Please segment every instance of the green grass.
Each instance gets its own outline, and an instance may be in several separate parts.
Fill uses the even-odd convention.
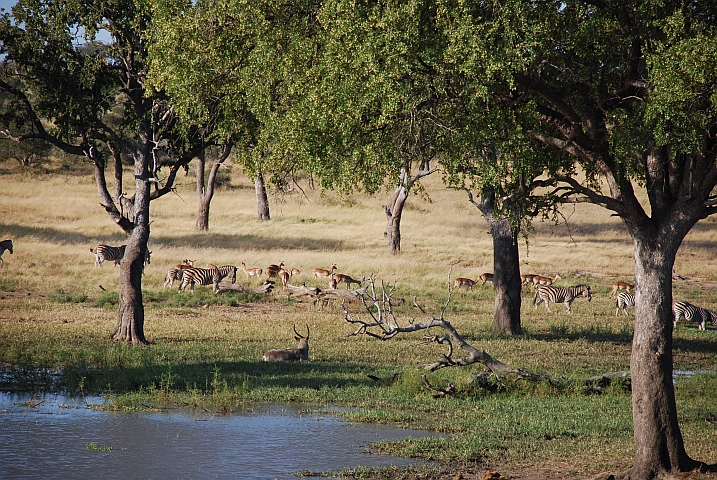
[[[629,386],[622,380],[599,392],[569,380],[629,369],[633,317],[614,316],[615,304],[608,296],[613,279],[632,280],[632,243],[617,219],[583,205],[575,206],[570,239],[562,228],[537,222],[528,249],[521,243],[521,270],[561,278],[558,285],[591,284],[593,302],[577,299],[569,316],[562,305],[533,309],[533,289],[522,292],[522,336],[508,337],[491,332],[494,292],[490,285],[454,292],[444,315],[470,343],[506,363],[562,380],[551,384],[488,377],[481,365],[427,372],[422,368],[446,353],[446,347],[424,341],[423,333],[408,334],[386,341],[346,335],[357,328],[346,322],[339,304],[315,305],[288,298],[278,287],[271,295],[233,293],[213,294],[210,287],[197,286],[195,294],[162,288],[166,270],[185,258],[210,263],[261,267],[281,261],[302,271],[291,283],[326,287],[309,273],[337,262],[340,271],[357,278],[374,273],[378,281],[397,286],[393,295],[406,301],[394,310],[403,325],[425,318],[412,305],[413,297],[433,315],[438,315],[447,298],[447,275],[475,278],[492,267],[492,249],[485,222],[459,192],[448,191],[430,179],[432,204],[418,200],[404,215],[402,254],[391,257],[383,240],[385,195],[344,197],[305,189],[309,201],[286,199],[272,204],[272,221],[256,223],[252,181],[232,173],[232,189],[219,189],[212,204],[211,232],[194,231],[193,178],[181,179],[177,194],[152,203],[151,263],[144,272],[145,335],[152,344],[146,348],[113,343],[110,338],[117,320],[119,268],[96,267],[90,249],[99,243],[122,244],[125,239],[98,205],[91,171],[76,175],[35,172],[32,182],[22,181],[27,173],[11,174],[2,162],[5,223],[0,224],[0,238],[13,237],[16,253],[7,256],[0,277],[0,391],[44,392],[55,389],[83,395],[100,394],[112,398],[111,408],[130,410],[162,408],[168,404],[230,412],[252,402],[304,402],[308,408],[334,410],[354,421],[377,422],[441,432],[444,436],[376,445],[381,452],[464,464],[534,466],[563,461],[578,475],[626,468],[634,457]],[[674,334],[674,370],[708,371],[676,381],[679,420],[690,456],[717,464],[717,433],[714,400],[717,396],[717,330],[699,332],[695,325],[680,323]],[[681,275],[697,280],[675,281],[674,297],[717,309],[717,289],[708,282],[716,270],[713,231],[706,225],[684,240],[675,266]],[[310,363],[262,363],[262,354],[271,348],[295,348],[293,325],[311,327]],[[434,398],[420,379],[425,372],[433,385],[444,386],[448,380],[458,387],[455,397]],[[401,378],[391,386],[377,386],[366,375],[388,376],[401,371]],[[348,303],[351,314],[369,318],[360,303]],[[240,270],[237,282],[259,286],[258,279],[247,280]],[[381,478],[370,472],[356,471],[351,474],[364,478]],[[64,209],[46,209],[47,202],[62,202]]]

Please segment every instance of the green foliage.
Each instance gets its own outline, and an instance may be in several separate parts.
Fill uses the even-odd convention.
[[[84,294],[78,294],[66,293],[63,289],[59,289],[56,293],[49,295],[49,299],[54,302],[59,303],[83,303],[87,301],[88,296]]]

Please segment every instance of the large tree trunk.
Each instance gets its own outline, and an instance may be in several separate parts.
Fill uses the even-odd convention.
[[[260,171],[257,175],[255,179],[255,189],[257,201],[257,210],[258,220],[261,221],[270,220],[270,215],[268,198],[263,177]]]
[[[518,241],[519,228],[513,224],[510,218],[503,215],[495,216],[495,192],[489,188],[482,190],[480,203],[475,201],[471,192],[466,189],[470,203],[477,207],[488,224],[493,241],[494,271],[493,284],[495,291],[494,316],[492,323],[493,332],[501,334],[517,335],[522,332],[520,312],[522,304]]]
[[[136,181],[134,226],[129,236],[125,253],[120,266],[119,305],[117,324],[113,336],[113,340],[126,342],[134,344],[148,344],[144,334],[144,312],[142,292],[142,275],[146,249],[150,233],[149,220],[150,184],[148,135],[140,132],[135,159],[135,177]]]
[[[670,234],[657,238],[649,236],[635,237],[636,305],[634,331],[631,358],[632,399],[635,451],[635,460],[629,477],[635,479],[653,479],[666,472],[677,472],[694,469],[698,464],[687,455],[678,422],[673,379],[672,333],[673,327],[672,298],[672,269],[676,253],[683,236]]]
[[[517,335],[521,333],[521,324],[520,313],[522,300],[521,295],[521,284],[519,264],[518,231],[513,225],[510,220],[504,217],[500,217],[491,224],[491,233],[493,240],[494,262],[494,270],[493,285],[495,289],[495,307],[492,328],[495,333],[511,335]]]

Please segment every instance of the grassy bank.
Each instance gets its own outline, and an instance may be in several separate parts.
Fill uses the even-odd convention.
[[[341,197],[308,189],[271,197],[272,221],[257,223],[253,185],[235,167],[231,182],[219,190],[212,204],[209,233],[194,231],[196,204],[192,176],[182,177],[177,193],[153,202],[150,247],[153,256],[143,280],[146,309],[145,334],[153,345],[144,348],[113,344],[109,339],[116,319],[118,269],[107,263],[98,269],[89,250],[99,243],[124,244],[122,235],[99,206],[92,177],[81,167],[64,168],[59,172],[18,170],[12,162],[0,162],[0,237],[15,240],[15,254],[4,253],[0,279],[0,388],[40,392],[58,386],[76,394],[99,393],[112,395],[118,408],[161,408],[169,403],[229,411],[248,401],[297,401],[322,409],[329,404],[355,408],[345,414],[354,420],[384,422],[451,433],[443,437],[381,445],[381,451],[429,459],[519,468],[551,464],[567,476],[625,468],[633,458],[630,393],[621,381],[599,394],[568,382],[558,385],[523,383],[483,384],[473,381],[483,368],[445,369],[427,375],[439,387],[448,379],[459,389],[454,398],[435,399],[422,383],[423,366],[440,357],[444,347],[425,343],[419,333],[384,342],[344,335],[354,330],[337,304],[318,306],[289,300],[280,288],[270,296],[235,294],[214,297],[207,287],[198,287],[195,295],[162,288],[167,269],[186,258],[206,263],[260,266],[281,262],[302,272],[291,283],[321,285],[309,272],[336,263],[340,272],[359,278],[373,274],[380,280],[396,283],[396,296],[416,300],[437,315],[447,296],[446,282],[450,265],[454,263],[452,275],[473,278],[492,269],[492,244],[484,221],[461,193],[442,188],[439,178],[430,178],[425,187],[432,201],[411,197],[403,220],[401,255],[390,256],[383,240],[385,195]],[[532,309],[532,292],[523,292],[522,336],[508,339],[490,332],[494,294],[489,286],[456,292],[444,316],[473,344],[506,363],[560,378],[578,378],[628,369],[633,317],[615,316],[615,302],[608,296],[613,280],[631,281],[633,274],[632,245],[623,225],[605,211],[586,204],[566,212],[567,226],[537,222],[527,244],[520,244],[522,272],[562,277],[558,285],[589,283],[595,293],[592,303],[577,299],[569,316],[562,307]],[[675,371],[710,372],[677,377],[676,386],[679,414],[689,454],[708,463],[717,463],[717,330],[699,332],[695,325],[679,325],[675,335]],[[682,245],[676,265],[675,298],[717,310],[717,265],[714,218],[698,225]],[[260,358],[270,348],[294,348],[293,325],[311,327],[310,362],[299,364],[266,364]],[[386,376],[401,371],[401,378],[391,386],[377,386],[366,375]],[[420,315],[408,302],[396,310],[404,323]],[[353,314],[362,314],[360,303],[348,305]],[[240,270],[237,281],[249,283]]]

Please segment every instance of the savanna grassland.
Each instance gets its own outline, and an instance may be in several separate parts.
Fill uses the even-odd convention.
[[[10,160],[0,162],[0,239],[14,239],[15,253],[4,252],[0,281],[0,389],[40,392],[57,387],[76,394],[96,393],[111,396],[117,409],[161,408],[168,403],[228,412],[249,401],[305,402],[307,408],[321,409],[329,405],[357,407],[344,414],[353,419],[435,430],[451,435],[376,446],[382,452],[445,462],[425,471],[344,472],[349,475],[377,478],[452,477],[457,472],[482,474],[488,467],[515,478],[575,478],[628,467],[633,455],[629,385],[619,381],[599,393],[567,381],[555,384],[491,380],[493,385],[473,381],[484,369],[479,365],[428,372],[429,381],[442,387],[448,379],[458,387],[455,397],[435,399],[420,380],[425,366],[446,351],[443,346],[425,343],[420,333],[385,341],[345,335],[353,331],[339,304],[315,305],[289,299],[280,286],[269,296],[236,293],[214,296],[209,287],[198,286],[194,295],[162,287],[167,270],[184,259],[240,266],[237,282],[259,286],[259,280],[245,278],[240,265],[263,268],[279,261],[301,271],[290,283],[327,286],[311,277],[311,270],[337,263],[338,272],[360,279],[373,274],[379,283],[395,285],[395,296],[408,300],[395,311],[404,324],[422,316],[411,304],[413,296],[430,314],[439,315],[448,295],[448,275],[473,278],[492,270],[492,244],[486,223],[462,192],[445,189],[438,173],[424,183],[427,197],[410,196],[402,223],[402,253],[392,257],[383,238],[386,217],[380,205],[388,203],[390,193],[342,195],[310,189],[305,180],[288,192],[271,194],[271,221],[257,222],[253,183],[236,166],[222,175],[223,182],[212,203],[208,233],[194,230],[197,206],[193,174],[181,178],[176,192],[151,203],[151,263],[144,272],[145,333],[151,347],[118,346],[109,339],[115,325],[119,269],[108,262],[97,268],[90,250],[100,243],[125,244],[121,230],[112,224],[99,202],[90,166],[58,161],[24,169]],[[511,339],[491,333],[493,291],[490,284],[454,292],[444,315],[470,343],[508,364],[567,380],[629,369],[632,317],[615,316],[615,301],[608,296],[614,280],[633,281],[632,241],[620,220],[597,206],[565,206],[560,225],[535,220],[534,230],[520,246],[522,272],[562,277],[556,285],[590,284],[594,293],[593,302],[577,299],[569,316],[562,305],[532,309],[533,289],[523,289],[522,336]],[[682,321],[674,335],[674,370],[698,373],[677,377],[676,390],[680,420],[689,455],[709,463],[717,463],[717,327],[711,325],[705,333]],[[717,311],[717,218],[699,223],[681,246],[675,268],[674,296]],[[262,353],[272,348],[294,348],[293,325],[300,331],[310,326],[310,362],[286,364],[261,362]],[[395,372],[403,374],[392,386],[377,386],[366,375],[388,376]],[[359,302],[347,305],[353,316],[367,316]],[[132,175],[128,169],[124,188],[132,188]]]

